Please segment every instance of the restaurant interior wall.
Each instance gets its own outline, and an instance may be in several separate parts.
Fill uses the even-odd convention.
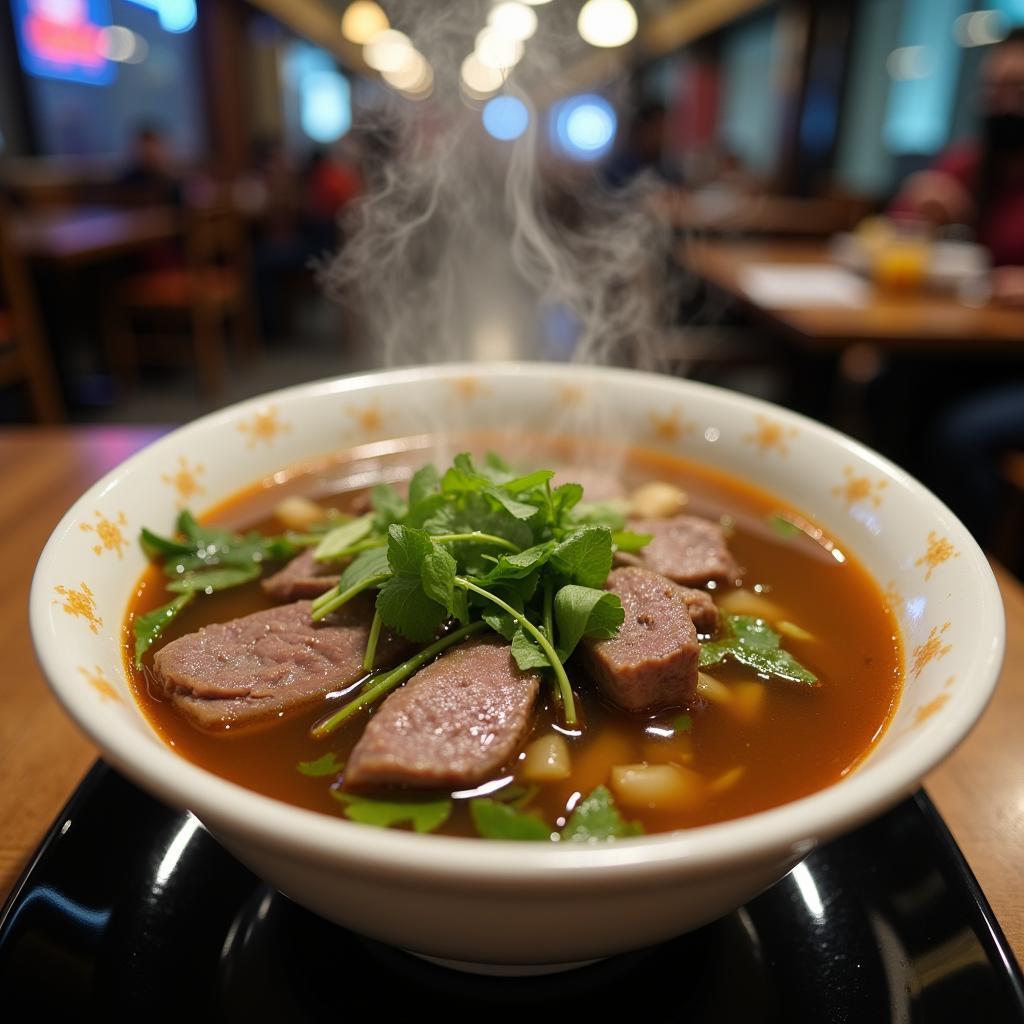
[[[778,95],[778,14],[773,8],[751,16],[728,31],[722,41],[721,65],[720,141],[731,153],[740,158],[748,170],[760,176],[769,177],[775,172],[780,126]]]
[[[204,153],[205,125],[203,115],[202,78],[196,29],[173,33],[162,28],[156,11],[128,0],[110,0],[111,24],[124,26],[145,40],[146,56],[137,63],[119,63],[114,66],[112,80],[107,84],[86,84],[35,75],[24,75],[40,155],[87,157],[125,153],[137,128],[144,123],[156,123],[166,135],[175,159],[191,163]]]

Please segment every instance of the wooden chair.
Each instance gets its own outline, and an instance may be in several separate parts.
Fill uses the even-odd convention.
[[[255,355],[260,347],[251,294],[248,248],[241,219],[231,207],[217,205],[184,213],[184,263],[142,272],[123,280],[107,310],[107,341],[112,370],[125,383],[134,382],[139,362],[194,363],[202,392],[210,397],[222,391],[227,367],[225,328],[228,319],[234,320],[234,334],[238,349],[245,356]],[[167,321],[178,316],[187,321],[191,346],[183,349],[179,339],[169,339],[166,332]],[[165,328],[162,336],[140,332],[137,327],[144,318]]]
[[[30,275],[11,235],[10,221],[4,209],[0,207],[0,386],[25,385],[36,417],[41,422],[60,422],[64,417],[63,405],[37,308]]]

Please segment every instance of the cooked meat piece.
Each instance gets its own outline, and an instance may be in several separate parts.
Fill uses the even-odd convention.
[[[313,558],[314,548],[309,548],[295,557],[275,574],[262,581],[261,585],[264,591],[275,600],[289,602],[301,599],[318,597],[336,585],[340,577],[337,564],[319,563]]]
[[[421,671],[388,698],[370,720],[350,756],[344,775],[344,789],[367,790],[394,785],[446,789],[470,787],[486,780],[509,762],[528,733],[539,686],[539,674],[520,671],[512,658],[508,643],[494,634],[460,643]]]
[[[719,611],[708,591],[687,587],[681,587],[683,597],[692,621],[699,634],[713,634],[717,628],[719,619]]]
[[[310,618],[311,602],[303,601],[258,612],[227,622],[210,625],[172,641],[156,653],[153,663],[155,678],[183,713],[196,724],[207,728],[246,723],[280,712],[291,712],[359,679],[364,673],[362,665],[373,609],[369,596],[349,603],[322,622],[313,625]],[[409,649],[408,642],[386,631],[381,634],[376,663],[381,666],[396,664]]]
[[[583,503],[605,502],[625,498],[625,491],[621,480],[618,476],[596,468],[584,467],[569,467],[557,469],[551,483],[552,488],[571,482],[580,484],[583,488]]]
[[[628,521],[628,528],[638,533],[651,535],[652,539],[645,548],[635,554],[620,553],[616,557],[617,564],[632,565],[649,569],[683,585],[701,587],[713,580],[717,583],[732,582],[739,574],[739,570],[727,547],[721,528],[718,524],[696,516],[680,515],[665,519],[632,519]]]
[[[688,611],[686,590],[661,576],[643,568],[619,568],[610,573],[604,588],[619,596],[625,612],[625,620],[617,636],[606,640],[584,640],[582,650],[592,674],[608,697],[625,710],[643,711],[684,705],[693,694],[697,681],[699,647],[696,629]]]

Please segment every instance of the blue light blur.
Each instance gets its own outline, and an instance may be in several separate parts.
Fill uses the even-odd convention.
[[[166,31],[173,33],[181,33],[189,31],[197,22],[197,8],[195,0],[129,0],[127,1],[154,11],[157,15],[161,27]]]
[[[482,117],[484,128],[493,138],[503,141],[511,141],[521,136],[527,129],[529,122],[529,112],[523,101],[511,96],[499,96],[490,100],[483,108]]]
[[[549,121],[551,141],[556,151],[562,155],[578,161],[594,161],[606,155],[614,142],[617,126],[616,114],[610,103],[601,96],[594,94],[582,94],[561,101],[552,108]]]
[[[335,142],[350,129],[352,121],[351,92],[348,80],[336,70],[319,70],[306,73],[300,81],[300,121],[304,132],[317,143],[328,144]]]

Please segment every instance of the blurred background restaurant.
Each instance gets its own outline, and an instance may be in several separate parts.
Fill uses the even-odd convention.
[[[913,471],[954,505],[978,537],[1021,571],[1024,452],[1024,0],[554,0],[529,3],[302,0],[0,0],[0,423],[176,424],[228,402],[291,383],[384,365],[448,357],[594,359],[697,378],[779,401],[858,436]],[[530,272],[522,248],[538,230],[551,243],[550,274]],[[475,284],[485,263],[502,294]],[[491,248],[467,243],[464,220]],[[459,307],[440,309],[442,291]]]

